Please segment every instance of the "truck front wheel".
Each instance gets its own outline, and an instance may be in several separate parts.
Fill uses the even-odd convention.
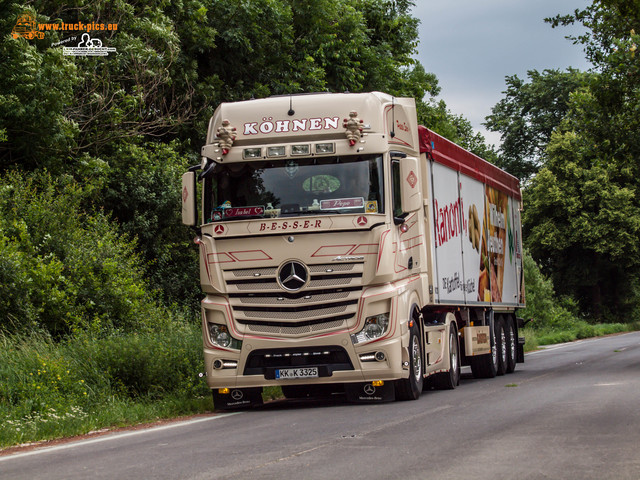
[[[420,339],[420,331],[417,320],[412,318],[412,327],[410,327],[409,354],[409,379],[401,379],[396,381],[396,395],[399,400],[414,400],[418,399],[422,391],[424,382],[423,373],[422,349]],[[412,317],[416,317],[415,313]]]

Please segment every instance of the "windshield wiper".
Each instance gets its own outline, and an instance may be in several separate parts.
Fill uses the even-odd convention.
[[[308,213],[313,214],[342,214],[345,212],[341,210],[319,210],[317,211],[308,212]]]

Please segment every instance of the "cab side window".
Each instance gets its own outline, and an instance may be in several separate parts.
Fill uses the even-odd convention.
[[[403,213],[401,201],[401,191],[400,184],[401,186],[400,173],[400,164],[398,160],[392,160],[391,164],[392,182],[392,211],[394,217],[400,217]]]

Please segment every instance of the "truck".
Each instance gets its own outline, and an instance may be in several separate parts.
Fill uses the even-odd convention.
[[[212,390],[215,408],[228,409],[261,404],[263,387],[280,386],[285,398],[345,394],[348,400],[359,403],[417,399],[425,389],[458,387],[463,366],[470,366],[474,377],[493,377],[513,372],[518,362],[524,362],[522,324],[516,313],[524,306],[521,222],[521,191],[517,179],[418,123],[415,100],[378,92],[287,95],[220,104],[212,115],[200,161],[182,176],[182,222],[196,229],[203,298],[201,308],[206,383]]]

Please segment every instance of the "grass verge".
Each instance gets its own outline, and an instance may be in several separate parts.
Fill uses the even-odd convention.
[[[0,448],[24,443],[85,434],[95,430],[117,427],[213,410],[213,406],[209,389],[198,374],[202,371],[202,343],[199,325],[175,324],[155,333],[114,335],[104,338],[80,336],[58,343],[43,335],[0,336],[0,418],[5,419],[0,425]]]
[[[525,327],[519,334],[524,335],[526,340],[525,347],[525,352],[536,350],[541,346],[569,342],[577,340],[602,336],[613,334],[640,330],[640,322],[636,322],[627,324],[620,323],[608,324],[599,324],[593,325],[583,321],[578,321],[571,328],[557,329],[536,329],[529,327]]]

